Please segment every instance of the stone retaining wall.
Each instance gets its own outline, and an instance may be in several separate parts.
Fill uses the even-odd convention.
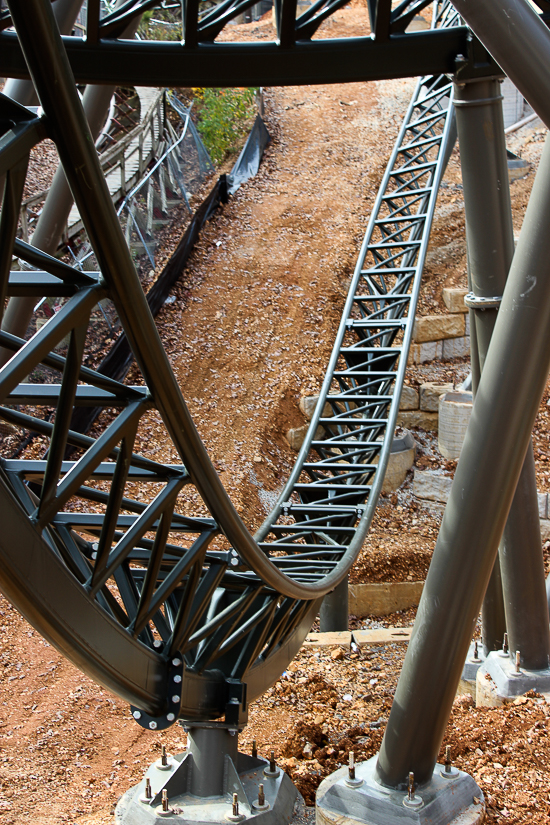
[[[464,357],[470,355],[470,332],[468,311],[464,303],[464,297],[467,293],[467,289],[444,287],[443,292],[443,299],[449,311],[446,315],[421,316],[416,318],[413,333],[413,341],[409,355],[408,363],[415,364],[423,363],[433,360],[447,360],[457,357]]]
[[[420,386],[420,391],[408,386],[404,386],[400,402],[400,411],[398,415],[397,424],[405,428],[420,427],[425,430],[437,431],[438,425],[439,396],[454,389],[451,383],[426,382]]]

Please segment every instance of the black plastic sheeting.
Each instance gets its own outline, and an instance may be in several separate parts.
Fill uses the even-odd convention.
[[[235,193],[240,186],[250,178],[257,174],[264,151],[270,140],[270,136],[263,120],[258,114],[246,143],[241,152],[232,170],[227,176],[227,190],[230,195]]]

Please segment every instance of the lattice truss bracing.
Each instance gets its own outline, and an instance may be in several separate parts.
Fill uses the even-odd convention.
[[[33,439],[19,456],[4,455],[0,465],[3,530],[0,539],[0,582],[7,595],[37,627],[86,672],[150,714],[172,722],[176,717],[213,718],[225,712],[233,683],[246,683],[252,699],[277,677],[300,646],[325,593],[335,586],[353,563],[370,523],[392,440],[429,231],[451,131],[451,84],[444,78],[424,78],[418,84],[378,196],[352,282],[318,410],[298,462],[278,505],[254,541],[231,505],[199,439],[156,333],[93,149],[86,142],[83,115],[73,123],[63,105],[81,106],[64,68],[37,63],[43,75],[34,75],[45,114],[41,118],[2,96],[0,100],[0,175],[5,179],[0,226],[0,307],[11,295],[58,299],[62,308],[27,340],[1,331],[0,417]],[[102,272],[81,273],[16,238],[30,149],[46,137],[54,139]],[[137,360],[132,387],[101,374],[94,359],[93,329],[106,301],[115,310]],[[185,672],[176,702],[169,681],[175,654],[183,660]],[[100,410],[90,433],[78,430],[82,407]],[[155,460],[155,439],[172,444],[173,463]],[[47,91],[55,67],[58,84],[54,98]]]
[[[370,522],[384,473],[377,471],[386,465],[389,445],[393,434],[433,212],[451,124],[452,84],[444,78],[424,78],[419,82],[382,184],[357,264],[337,342],[310,431],[292,478],[282,495],[278,520],[265,524],[258,538],[264,551],[286,553],[273,562],[298,580],[318,579],[336,566],[348,548],[361,543]]]

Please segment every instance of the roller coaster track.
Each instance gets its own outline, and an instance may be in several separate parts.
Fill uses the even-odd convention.
[[[3,458],[0,465],[3,528],[0,538],[0,586],[29,621],[85,672],[133,704],[135,717],[146,726],[164,728],[178,719],[213,719],[225,713],[227,722],[237,725],[248,699],[258,696],[279,674],[299,648],[326,593],[336,586],[350,569],[368,530],[384,475],[394,430],[432,218],[452,135],[452,87],[446,77],[424,77],[418,83],[383,180],[360,252],[318,406],[296,465],[274,511],[253,540],[231,504],[196,431],[161,344],[121,232],[70,74],[48,3],[31,0],[34,27],[27,27],[13,3],[14,23],[45,113],[38,118],[5,97],[0,98],[0,175],[6,178],[0,226],[0,285],[3,297],[24,296],[64,298],[63,308],[27,341],[0,331],[0,345],[12,355],[0,372],[0,418],[27,433],[39,433],[45,446],[41,459]],[[17,239],[17,227],[30,149],[47,136],[55,141],[78,207],[102,271],[82,274]],[[88,330],[101,300],[112,300],[133,350],[141,381],[130,387],[97,372],[87,347]],[[173,447],[174,464],[162,464],[143,455],[152,424]],[[73,411],[84,405],[103,410],[91,435],[72,427]],[[13,255],[33,269],[10,271]]]

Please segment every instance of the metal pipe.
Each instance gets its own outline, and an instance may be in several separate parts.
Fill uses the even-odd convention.
[[[62,34],[70,34],[73,28],[79,12],[83,4],[83,0],[57,0],[52,5],[53,10],[59,29]],[[8,78],[4,87],[3,93],[7,96],[19,103],[25,106],[36,106],[38,101],[32,81],[12,78]]]
[[[500,296],[503,292],[514,253],[514,240],[500,84],[495,78],[455,83],[455,104],[460,147],[465,207],[469,270],[473,300],[468,301],[473,317],[480,369],[482,373],[496,321]],[[501,647],[504,631],[508,632],[511,655],[520,649],[523,667],[532,670],[547,668],[550,649],[550,635],[548,609],[544,581],[544,572],[533,449],[530,443],[514,498],[482,609],[482,641],[485,654]]]
[[[468,282],[470,293],[476,296],[489,297],[502,295],[514,251],[513,229],[503,126],[500,85],[497,79],[479,79],[471,82],[455,83],[455,107],[459,139],[465,209],[468,256]],[[496,558],[482,606],[482,642],[485,655],[501,647],[506,627],[500,560]],[[497,307],[481,310],[469,305],[471,353],[474,399],[497,315]]]
[[[490,651],[497,649],[506,629],[506,624],[500,566],[500,562],[497,555],[487,587],[481,610],[482,622],[482,642],[485,655]],[[475,311],[470,307],[468,311],[470,326],[471,385],[474,399],[478,388],[481,372],[480,359],[475,320]],[[467,249],[467,270],[468,288],[471,293],[473,289],[469,249]],[[481,229],[473,222],[473,231]],[[467,237],[471,234],[467,226]],[[467,198],[465,192],[465,211]],[[467,221],[470,210],[467,209]]]
[[[453,0],[454,6],[514,84],[546,125],[550,128],[550,73],[548,69],[548,58],[550,47],[550,32],[546,25],[531,5],[523,0],[506,0],[505,8],[500,0],[486,0],[482,3],[477,3],[466,0]]]
[[[521,667],[534,671],[548,668],[550,653],[550,627],[538,509],[535,466],[532,447],[530,442],[502,539],[499,551],[510,654],[512,658],[516,651],[521,651]]]
[[[549,279],[550,239],[545,220],[550,211],[550,143],[547,139],[529,204],[480,382],[458,466],[418,610],[418,614],[377,762],[378,781],[391,787],[404,787],[409,771],[413,770],[419,784],[431,778],[473,631],[511,505],[550,368],[550,283]]]
[[[330,632],[347,631],[349,627],[349,604],[348,579],[347,575],[332,592],[326,595],[322,603],[320,611],[320,628],[321,632]]]
[[[237,764],[238,752],[238,737],[236,729],[231,731],[225,728],[205,727],[193,727],[191,722],[188,731],[188,749],[193,759],[193,767],[189,787],[189,793],[201,798],[216,797],[223,796],[227,779],[227,770],[226,755],[232,760],[233,764]]]
[[[61,164],[55,174],[31,240],[32,245],[48,254],[55,255],[66,226],[74,200]],[[92,138],[96,139],[105,121],[111,99],[115,91],[115,86],[87,86],[83,96],[83,105]],[[32,317],[34,307],[36,303],[36,298],[14,297],[9,301],[2,325],[2,330],[19,337],[24,337]],[[133,37],[141,18],[134,19],[125,32],[125,37]],[[12,355],[5,350],[0,350],[0,366]],[[34,91],[31,81],[15,81],[21,84],[28,83]],[[126,0],[118,0],[117,7],[122,5]]]

